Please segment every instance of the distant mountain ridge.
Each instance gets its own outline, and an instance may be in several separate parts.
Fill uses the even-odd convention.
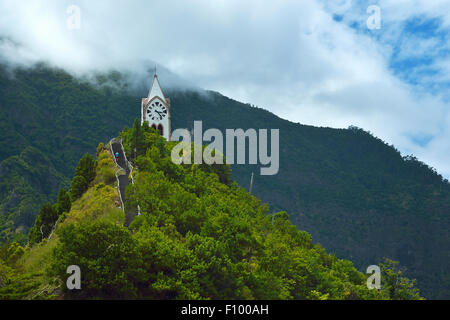
[[[292,222],[312,234],[313,242],[318,242],[341,257],[351,259],[361,271],[385,257],[397,260],[409,269],[408,276],[417,280],[422,293],[426,298],[450,298],[450,220],[450,185],[437,173],[416,159],[402,157],[396,149],[359,128],[340,129],[320,128],[296,124],[280,118],[265,110],[235,101],[214,92],[177,91],[166,92],[172,103],[172,128],[191,128],[194,120],[202,120],[204,128],[256,128],[280,128],[280,170],[278,175],[271,177],[255,176],[253,194],[270,204],[272,211],[285,210],[290,213]],[[67,185],[78,159],[86,152],[95,153],[94,147],[99,140],[107,142],[121,128],[131,125],[134,119],[139,117],[139,100],[147,93],[114,88],[108,85],[96,85],[78,80],[62,70],[54,69],[41,64],[29,69],[17,69],[11,79],[1,67],[0,81],[0,171],[7,166],[9,171],[18,173],[1,177],[0,185],[0,230],[2,239],[11,238],[24,239],[21,235],[30,228],[40,207],[30,210],[35,204],[56,199],[57,185]],[[23,172],[19,161],[15,160],[29,147],[39,151],[49,160],[47,165],[35,166],[37,175],[54,177],[44,191],[32,183],[28,183],[30,192],[16,190]],[[234,165],[233,177],[241,186],[248,188],[252,171],[257,172],[258,166]],[[123,78],[116,72],[98,78],[99,83],[123,83]],[[23,209],[30,199],[34,199],[33,206]],[[41,158],[33,156],[37,163],[42,163]],[[11,203],[11,194],[17,199]]]

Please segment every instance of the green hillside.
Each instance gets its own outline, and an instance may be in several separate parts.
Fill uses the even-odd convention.
[[[61,186],[65,184],[67,179],[55,169],[53,165],[42,152],[28,145],[19,155],[9,157],[0,163],[0,194],[1,204],[0,227],[2,239],[10,239],[24,243],[26,240],[26,235],[29,226],[33,225],[37,212],[43,202],[53,200],[56,193]]]
[[[399,151],[364,130],[354,127],[347,129],[320,128],[293,123],[279,118],[267,111],[242,104],[213,92],[206,98],[196,93],[179,93],[173,95],[175,127],[191,127],[194,120],[203,120],[203,128],[280,128],[280,170],[276,176],[263,176],[255,175],[253,193],[271,206],[271,210],[285,210],[291,213],[291,221],[302,229],[309,231],[314,239],[339,256],[351,259],[360,270],[384,257],[395,259],[408,268],[408,274],[418,280],[418,285],[427,298],[450,298],[450,184],[431,168],[411,156],[402,157]],[[240,185],[248,189],[252,172],[259,173],[258,166],[233,166],[233,176]]]
[[[68,186],[78,160],[86,152],[94,153],[96,143],[100,140],[108,140],[113,137],[117,130],[132,122],[136,115],[133,106],[137,102],[135,98],[108,87],[94,86],[86,82],[81,82],[63,71],[49,68],[44,65],[39,65],[32,69],[17,69],[13,72],[4,66],[0,67],[0,171],[1,175],[0,186],[0,242],[7,240],[23,240],[31,227],[42,203],[55,200],[59,186]],[[114,84],[115,74],[111,74],[108,81]],[[98,82],[106,81],[105,77],[98,76]]]
[[[289,211],[291,221],[301,229],[311,233],[314,242],[318,242],[341,258],[351,259],[360,271],[386,257],[396,260],[408,268],[407,275],[417,279],[417,284],[426,298],[450,298],[450,218],[450,184],[429,167],[413,158],[403,158],[396,149],[358,128],[340,129],[320,128],[293,123],[279,118],[267,111],[240,103],[213,92],[172,91],[165,94],[171,98],[173,128],[191,128],[194,120],[203,120],[203,128],[280,128],[280,170],[277,176],[255,176],[253,194],[269,204],[270,212]],[[23,241],[41,207],[34,204],[55,201],[59,186],[68,186],[78,160],[86,152],[94,153],[97,141],[109,141],[119,129],[131,124],[140,114],[140,98],[146,95],[146,91],[128,88],[124,77],[116,73],[97,77],[97,85],[76,79],[63,71],[39,65],[31,69],[20,69],[10,73],[4,66],[0,72],[0,200],[0,240],[15,239]],[[257,166],[232,166],[232,176],[243,188],[248,188],[251,172],[259,172]],[[17,161],[28,147],[43,155]],[[32,167],[35,172],[39,185],[24,177],[22,171],[30,172]],[[6,167],[10,175],[2,175]],[[142,84],[143,89],[150,84]]]
[[[389,260],[382,265],[382,290],[369,290],[366,286],[367,276],[357,271],[350,262],[328,254],[320,245],[312,243],[310,235],[291,224],[287,212],[277,212],[271,218],[266,205],[230,180],[230,168],[226,165],[174,165],[170,157],[174,142],[167,143],[152,129],[138,125],[121,133],[126,150],[137,148],[138,156],[135,165],[134,184],[127,186],[127,207],[140,206],[140,215],[134,218],[129,228],[124,226],[125,214],[116,205],[118,198],[116,181],[104,173],[116,170],[109,147],[99,146],[97,162],[89,155],[80,160],[69,192],[72,200],[67,204],[63,190],[54,206],[56,214],[49,220],[44,219],[53,206],[43,206],[35,225],[42,230],[50,226],[56,230],[45,233],[45,239],[30,232],[30,245],[24,249],[16,244],[5,244],[0,251],[0,299],[234,299],[305,299],[314,300],[337,299],[420,299],[418,292]],[[65,284],[68,277],[67,266],[78,265],[82,273],[82,290],[68,290]],[[79,178],[88,181],[86,192],[79,194],[73,191]]]

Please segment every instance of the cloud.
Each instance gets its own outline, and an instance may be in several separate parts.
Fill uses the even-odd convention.
[[[351,1],[296,1],[292,0],[268,2],[227,0],[155,1],[85,1],[20,1],[0,0],[0,35],[20,44],[20,47],[4,40],[0,45],[2,55],[10,61],[28,63],[43,59],[78,74],[95,69],[104,70],[113,68],[133,72],[141,72],[143,67],[157,63],[180,77],[167,82],[190,82],[204,88],[218,91],[235,99],[258,105],[292,121],[321,126],[344,127],[355,125],[365,128],[389,143],[393,144],[405,154],[413,153],[446,176],[450,178],[450,113],[444,90],[450,63],[445,55],[450,25],[450,13],[448,1],[410,1],[386,0],[361,2]],[[374,2],[382,8],[382,29],[370,31],[366,28],[367,7]],[[81,8],[81,29],[72,31],[67,28],[67,7],[73,4]],[[438,22],[424,34],[419,32],[428,21]]]

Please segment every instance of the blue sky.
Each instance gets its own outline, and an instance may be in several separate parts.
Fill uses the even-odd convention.
[[[405,81],[413,85],[421,86],[426,90],[435,94],[443,94],[447,101],[449,97],[446,91],[450,85],[449,79],[442,80],[441,77],[445,71],[438,68],[435,63],[449,58],[450,51],[447,45],[450,37],[450,33],[448,28],[443,27],[443,23],[442,18],[419,16],[414,16],[404,22],[403,30],[398,39],[388,44],[392,45],[394,51],[390,59],[390,66],[396,75]],[[409,41],[413,46],[415,42],[431,43],[427,50],[418,55],[401,55],[403,45],[408,45]]]
[[[388,69],[396,77],[413,88],[415,94],[419,97],[427,94],[438,97],[447,105],[450,101],[450,95],[448,91],[450,87],[450,80],[447,68],[442,68],[441,64],[449,61],[450,55],[450,49],[448,44],[450,39],[450,30],[446,16],[441,15],[438,11],[430,12],[419,8],[402,19],[396,18],[393,13],[391,17],[388,10],[388,19],[382,19],[386,11],[382,8],[389,7],[384,1],[342,1],[336,7],[328,8],[334,21],[345,24],[357,33],[362,34],[374,40],[380,47],[384,47],[387,53],[386,58]],[[441,134],[444,128],[433,134],[412,131],[404,134],[412,143],[422,148],[426,148],[433,139]],[[378,5],[381,11],[381,29],[368,29],[364,17],[368,16],[367,8],[371,5]],[[418,5],[412,1],[408,4],[404,2],[403,7]],[[449,9],[450,5],[442,7]],[[401,6],[395,10],[402,10]]]
[[[342,128],[354,125],[368,130],[388,143],[396,146],[404,155],[413,154],[450,179],[450,41],[450,0],[376,0],[362,1],[286,0],[282,1],[234,0],[188,0],[184,1],[106,0],[32,0],[26,1],[0,0],[0,36],[14,40],[19,46],[0,41],[0,57],[12,64],[29,64],[42,59],[77,74],[113,68],[139,74],[151,60],[170,70],[172,74],[161,74],[161,84],[166,86],[194,84],[203,88],[218,91],[232,98],[267,109],[283,118],[304,124]],[[81,14],[81,27],[76,30],[67,30],[68,5],[79,6]],[[371,14],[366,11],[370,5],[378,5],[381,15],[380,29],[369,30],[366,23]]]
[[[448,90],[450,86],[450,79],[448,75],[448,69],[441,64],[447,65],[450,55],[449,41],[450,37],[450,30],[447,17],[438,11],[428,11],[420,8],[403,19],[395,18],[394,13],[390,18],[388,10],[388,19],[382,19],[382,24],[380,29],[369,30],[364,20],[356,18],[358,14],[347,13],[333,14],[335,20],[346,24],[357,32],[372,38],[382,47],[387,47],[387,54],[388,68],[395,76],[411,86],[418,97],[428,94],[440,98],[444,104],[448,115],[450,96]],[[414,144],[425,150],[431,141],[443,134],[448,123],[442,122],[434,134],[421,132],[417,130],[412,130],[404,135]],[[381,15],[384,16],[383,8],[385,3],[376,1],[359,1],[357,6],[350,6],[350,11],[355,11],[362,15],[367,13],[365,9],[372,4],[378,5],[381,10]],[[411,2],[410,6],[416,6],[415,2]],[[444,7],[448,13],[448,4]],[[448,172],[443,173],[448,177]],[[405,2],[402,6],[408,6]]]
[[[359,1],[357,5],[352,5],[349,13],[333,13],[333,20],[346,24],[357,32],[364,34],[383,46],[390,48],[391,52],[388,59],[390,68],[395,76],[412,85],[431,93],[441,95],[448,101],[450,97],[446,91],[450,86],[450,80],[445,77],[445,70],[440,69],[436,63],[443,60],[448,60],[450,56],[450,49],[448,45],[450,38],[450,29],[445,24],[444,17],[419,11],[403,19],[385,21],[381,20],[381,28],[376,30],[369,30],[366,25],[366,20],[362,17],[367,16],[366,8],[373,4],[380,6],[381,15],[384,15],[382,4],[377,1]],[[417,48],[417,52],[409,51]]]

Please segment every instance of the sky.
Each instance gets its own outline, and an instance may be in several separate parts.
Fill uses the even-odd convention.
[[[114,0],[52,0],[0,0],[0,58],[12,64],[28,64],[43,60],[77,74],[93,71],[115,69],[138,73],[154,62],[172,72],[160,80],[163,86],[195,86],[219,92],[233,99],[259,106],[291,121],[310,125],[343,128],[353,125],[363,128],[400,150],[403,155],[413,154],[446,177],[450,177],[450,0],[377,0],[361,1],[281,0],[277,1],[245,0],[166,0],[162,1]]]

